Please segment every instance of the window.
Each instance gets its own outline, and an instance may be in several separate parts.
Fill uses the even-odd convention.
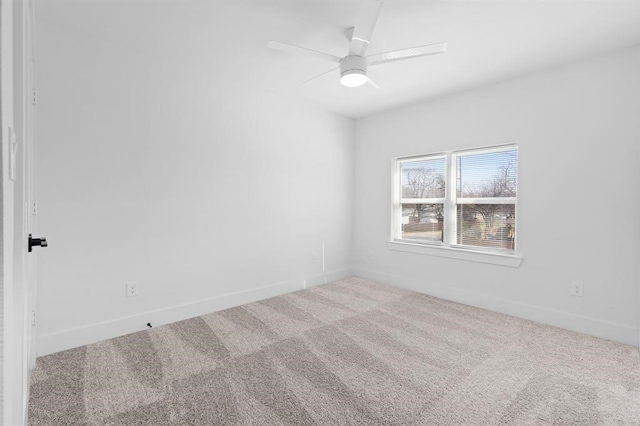
[[[394,160],[394,177],[393,230],[392,241],[509,254],[515,253],[517,184],[517,146],[504,146],[402,158]]]

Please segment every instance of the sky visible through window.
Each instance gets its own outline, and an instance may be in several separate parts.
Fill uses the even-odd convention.
[[[457,191],[460,196],[494,196],[499,197],[512,196],[516,196],[517,156],[516,150],[498,152],[463,155],[457,155],[456,161],[457,163]]]
[[[435,176],[438,175],[444,180],[446,176],[445,169],[445,158],[436,158],[436,159],[402,162],[402,185],[404,186],[409,183],[411,173],[415,171],[422,170]]]

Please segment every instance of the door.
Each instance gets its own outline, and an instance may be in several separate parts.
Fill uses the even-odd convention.
[[[27,28],[23,25],[24,5],[12,0],[0,0],[0,109],[2,129],[2,172],[1,176],[2,196],[2,248],[0,252],[2,259],[2,332],[2,395],[1,403],[3,424],[12,425],[25,425],[28,393],[29,364],[25,348],[27,344],[26,316],[29,293],[28,276],[24,273],[23,268],[28,268],[29,263],[22,249],[24,242],[23,231],[28,224],[24,219],[22,205],[29,182],[29,175],[24,166],[30,151],[22,151],[25,121],[24,116],[24,86],[27,79],[21,78],[25,69],[23,46],[23,31]]]
[[[26,423],[31,373],[35,365],[35,345],[37,317],[36,302],[36,262],[38,249],[30,250],[30,235],[35,234],[35,218],[36,210],[34,184],[34,127],[36,94],[34,85],[33,4],[31,0],[13,2],[13,122],[14,144],[10,178],[13,185],[13,261],[13,319],[14,341],[13,366],[15,376],[11,396],[16,398],[14,411],[17,424]]]
[[[27,409],[31,373],[35,365],[36,353],[35,346],[37,318],[36,301],[36,265],[38,250],[32,250],[30,244],[30,236],[35,234],[37,208],[34,183],[34,125],[37,94],[35,87],[35,69],[33,25],[34,12],[32,1],[16,2],[15,25],[15,38],[14,49],[16,61],[14,68],[16,87],[15,91],[16,101],[15,121],[19,146],[19,154],[17,158],[15,194],[16,199],[15,208],[15,259],[16,283],[21,286],[23,302],[23,343],[23,361],[22,376],[25,414]]]
[[[35,86],[35,68],[33,24],[34,13],[32,1],[24,1],[25,8],[24,29],[23,34],[25,38],[23,47],[25,68],[22,73],[26,78],[23,97],[24,107],[23,142],[24,146],[21,176],[24,197],[23,208],[22,252],[24,256],[24,265],[23,270],[25,286],[25,304],[26,308],[25,335],[24,341],[27,364],[25,382],[27,389],[30,384],[30,372],[35,368],[36,352],[35,348],[37,319],[36,302],[37,280],[37,250],[29,250],[32,242],[28,236],[36,234],[36,226],[37,204],[34,176],[35,154],[34,133],[35,125],[35,108],[37,100],[37,94]],[[44,244],[46,248],[46,239]]]

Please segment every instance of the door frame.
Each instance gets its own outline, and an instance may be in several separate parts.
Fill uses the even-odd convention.
[[[13,2],[9,0],[0,0],[0,100],[2,147],[1,153],[2,161],[1,185],[2,189],[2,283],[2,414],[3,424],[23,424],[20,408],[21,395],[14,393],[15,386],[21,386],[22,379],[16,372],[16,366],[21,364],[21,359],[16,359],[13,349],[19,341],[15,333],[15,324],[19,319],[14,310],[13,304],[14,298],[14,278],[13,273],[14,255],[13,251],[14,235],[14,186],[9,174],[9,158],[12,130],[14,126],[13,117],[14,108],[13,97]]]

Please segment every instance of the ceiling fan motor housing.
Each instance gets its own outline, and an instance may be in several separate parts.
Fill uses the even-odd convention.
[[[343,58],[340,63],[340,71],[341,77],[346,75],[355,73],[358,74],[366,75],[367,71],[367,62],[366,58],[361,56],[355,55],[351,55]]]

